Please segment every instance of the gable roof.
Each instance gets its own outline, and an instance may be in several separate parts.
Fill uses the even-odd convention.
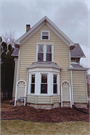
[[[44,17],[37,23],[27,32],[19,38],[16,42],[16,44],[20,44],[21,45],[23,43],[29,38],[37,31],[45,24],[53,31],[65,42],[68,46],[74,46],[73,40],[72,42],[58,27],[49,19],[49,18],[45,16],[46,17]]]
[[[85,57],[85,56],[79,44],[77,43],[75,43],[75,46],[73,50],[71,50],[71,58],[78,58]]]

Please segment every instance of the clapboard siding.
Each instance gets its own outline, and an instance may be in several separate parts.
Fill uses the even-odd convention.
[[[54,103],[57,102],[55,103],[61,102],[61,100],[60,95],[58,96],[53,96],[53,103]]]
[[[27,102],[30,103],[35,103],[35,96],[33,95],[27,95]]]
[[[39,43],[53,43],[54,45],[54,62],[56,62],[59,66],[63,68],[63,70],[61,72],[61,82],[65,80],[71,81],[70,80],[70,72],[69,74],[68,69],[70,62],[70,53],[69,48],[55,33],[46,25],[44,25],[44,26],[37,31],[37,32],[20,46],[20,55],[19,70],[19,80],[23,79],[24,80],[27,82],[27,67],[32,64],[32,63],[36,61],[36,44]],[[50,40],[48,41],[44,41],[40,40],[41,36],[41,30],[50,30]]]
[[[48,96],[38,96],[37,103],[40,104],[50,104],[50,97]]]
[[[60,99],[60,95],[58,96],[39,96],[35,95],[37,96],[33,95],[27,95],[27,102],[30,103],[43,104],[49,104],[60,103],[61,102]]]
[[[87,103],[87,97],[86,84],[86,73],[83,71],[73,71],[73,94],[74,102]]]

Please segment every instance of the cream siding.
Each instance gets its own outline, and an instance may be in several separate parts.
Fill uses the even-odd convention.
[[[16,85],[16,81],[17,69],[18,58],[15,58],[15,66],[14,73],[14,77],[13,88],[13,92],[12,97],[15,97],[15,93]]]
[[[74,102],[81,103],[87,103],[87,95],[86,82],[86,72],[82,71],[74,71],[72,72],[73,80],[73,96]]]
[[[61,71],[61,82],[65,80],[69,81],[70,83],[70,72],[68,72],[68,68],[70,63],[70,53],[69,46],[64,43],[50,28],[46,25],[43,26],[43,27],[39,29],[36,33],[20,46],[20,56],[19,71],[19,80],[23,79],[24,80],[27,82],[27,66],[31,65],[32,63],[36,61],[36,44],[39,43],[53,43],[54,45],[54,62],[56,62],[59,66],[63,68]],[[41,36],[41,30],[49,30],[50,32],[50,40],[48,41],[44,40],[40,40]]]
[[[60,96],[39,96],[31,95],[27,95],[27,103],[31,103],[40,104],[49,104],[60,103],[61,101],[60,100]]]

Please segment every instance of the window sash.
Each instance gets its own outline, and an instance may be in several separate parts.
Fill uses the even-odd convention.
[[[57,80],[57,75],[54,74],[53,77],[53,94],[57,94],[57,87],[58,89]]]
[[[38,53],[38,61],[43,61],[44,55],[44,53]]]
[[[35,93],[35,83],[31,83],[31,93]]]
[[[41,94],[47,94],[47,89],[48,85],[45,83],[41,83]]]
[[[31,82],[30,87],[31,85],[30,89],[30,92],[34,94],[35,92],[35,74],[31,74]]]
[[[42,32],[42,39],[49,39],[49,32]]]
[[[47,90],[48,86],[47,81],[47,74],[41,74],[41,94],[47,94]]]

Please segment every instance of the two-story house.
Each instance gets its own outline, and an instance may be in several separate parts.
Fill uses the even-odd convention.
[[[77,106],[82,104],[84,108],[87,104],[87,95],[86,76],[86,72],[89,68],[85,68],[80,65],[80,58],[85,56],[79,44],[78,43],[74,43],[48,18],[46,16],[43,18],[36,24],[31,28],[30,29],[30,25],[26,25],[26,33],[19,38],[16,42],[14,52],[13,50],[12,56],[15,57],[15,71],[14,76],[13,93],[13,97],[15,101],[14,105],[16,105],[18,99],[22,97],[24,97],[24,102],[26,98],[26,100],[25,104],[32,106],[36,108],[42,108],[49,109],[61,106],[61,107],[66,106],[70,106],[71,108],[74,104]]]

